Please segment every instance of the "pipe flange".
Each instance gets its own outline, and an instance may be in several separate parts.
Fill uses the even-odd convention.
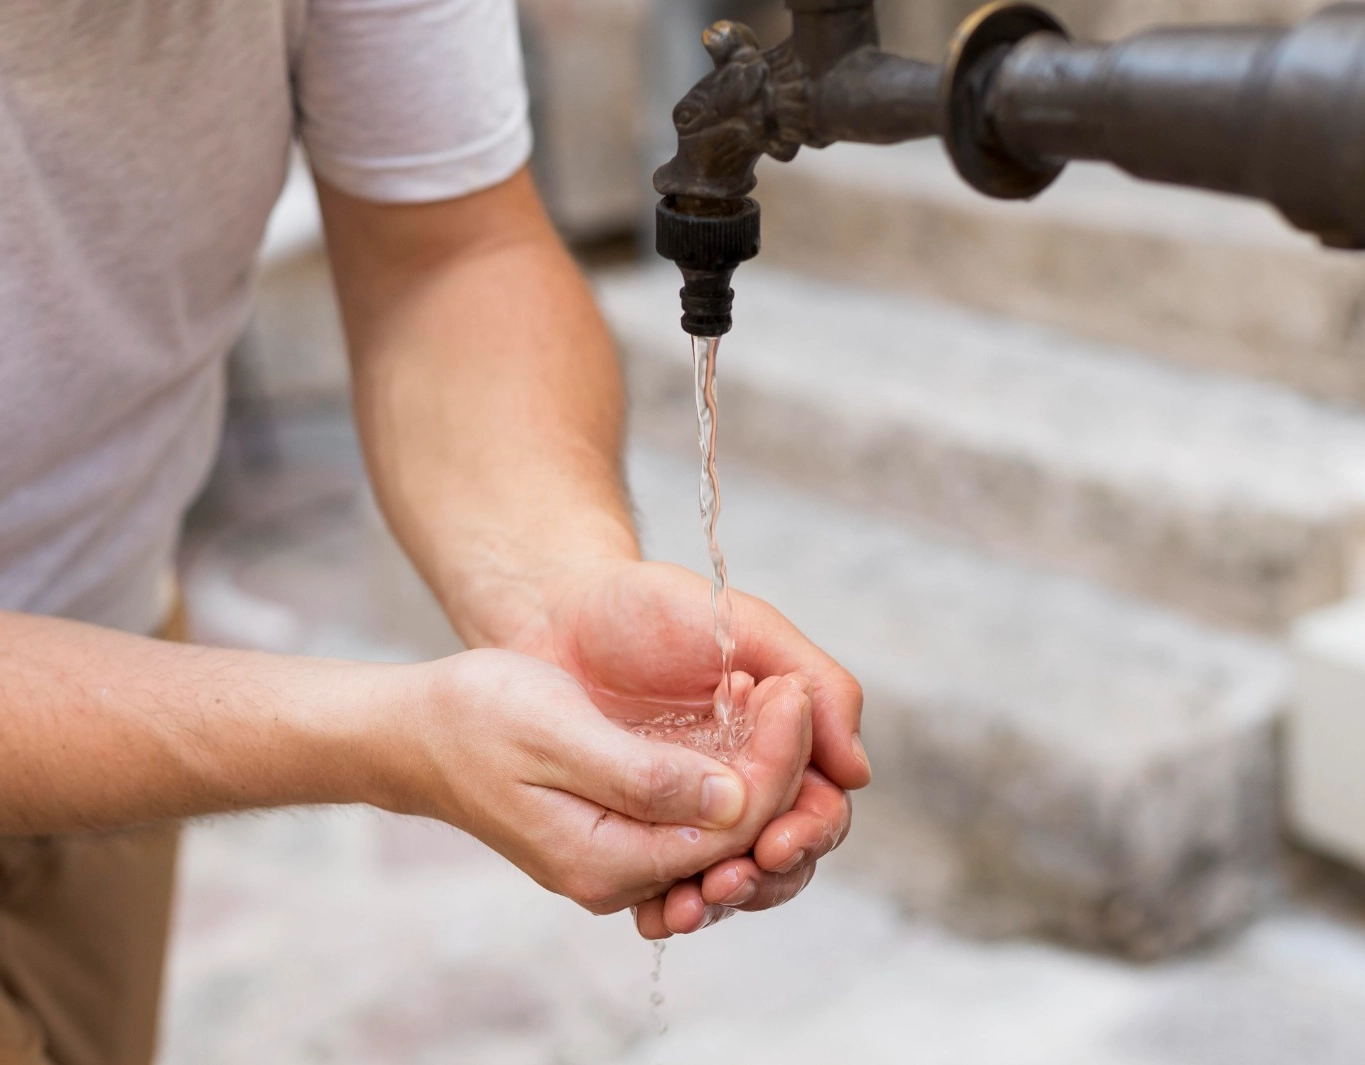
[[[1047,11],[1029,4],[996,2],[979,9],[963,22],[951,41],[943,75],[944,143],[961,177],[978,191],[998,199],[1029,199],[1041,192],[1059,176],[1066,164],[1018,159],[1008,154],[996,142],[986,109],[992,76],[1007,53],[1022,40],[1037,33],[1051,33],[1070,39],[1065,27]]]

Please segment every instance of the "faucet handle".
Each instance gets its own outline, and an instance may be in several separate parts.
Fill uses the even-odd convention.
[[[755,32],[748,25],[728,20],[720,20],[709,26],[703,33],[702,42],[717,68],[722,67],[745,48],[757,53],[761,48]]]

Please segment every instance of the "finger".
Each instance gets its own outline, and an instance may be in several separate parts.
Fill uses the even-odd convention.
[[[786,678],[782,683],[771,686],[769,697],[760,704],[749,703],[754,713],[753,736],[745,750],[741,772],[749,787],[749,801],[743,821],[728,831],[703,831],[694,827],[647,824],[618,815],[597,818],[585,826],[596,852],[609,861],[615,873],[631,882],[666,885],[698,874],[717,862],[749,849],[761,830],[800,795],[787,793],[801,780],[800,772],[808,755],[810,738],[810,700],[800,678]]]
[[[812,698],[809,682],[799,674],[769,680],[758,686],[745,709],[754,719],[753,733],[737,764],[741,772],[755,791],[768,797],[770,801],[763,809],[762,825],[791,807],[797,796],[802,773],[810,758],[812,738]]]
[[[591,718],[576,722],[571,734],[554,737],[555,748],[537,752],[544,769],[535,782],[580,796],[631,819],[645,823],[713,829],[730,829],[743,818],[749,799],[744,779],[735,771],[691,748],[638,737],[610,723],[594,710]]]
[[[682,883],[671,889],[666,897],[664,909],[666,927],[673,934],[693,934],[731,917],[736,911],[729,907],[706,904],[702,899],[699,881],[694,879]]]
[[[813,711],[814,742],[812,756],[814,763],[842,788],[855,789],[866,786],[871,780],[871,768],[859,734],[863,702],[862,688],[851,674],[799,632],[795,626],[770,605],[747,595],[735,595],[736,664],[756,677],[801,673],[810,679],[814,690]]]
[[[804,861],[791,871],[779,874],[764,872],[751,858],[739,858],[718,865],[707,871],[702,880],[702,901],[709,906],[749,912],[755,912],[781,906],[795,898],[809,883],[813,877],[817,864],[813,858]]]
[[[775,819],[763,829],[754,847],[754,857],[760,868],[770,872],[786,872],[805,860],[816,861],[838,846],[846,836],[850,828],[852,812],[848,795],[817,770],[808,767],[803,775],[802,786],[792,810]]]
[[[673,934],[666,925],[664,913],[665,897],[656,897],[642,902],[632,909],[638,933],[647,940],[661,940],[670,938]]]
[[[690,934],[699,930],[705,925],[707,918],[707,907],[702,897],[700,878],[684,881],[672,887],[666,895],[663,913],[667,930],[673,934]]]
[[[741,908],[753,901],[759,890],[760,882],[766,874],[751,857],[744,856],[719,863],[706,871],[702,878],[702,900],[709,904]]]
[[[736,670],[731,675],[731,704],[735,707],[745,707],[756,688],[755,678],[745,672]],[[720,694],[719,687],[716,694]]]

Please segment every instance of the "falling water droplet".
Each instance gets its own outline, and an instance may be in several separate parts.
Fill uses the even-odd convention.
[[[667,1023],[662,1011],[665,1001],[661,988],[662,965],[666,944],[662,939],[653,943],[653,967],[650,975],[651,987],[649,998],[651,1010],[651,1023],[660,1037],[667,1033]]]

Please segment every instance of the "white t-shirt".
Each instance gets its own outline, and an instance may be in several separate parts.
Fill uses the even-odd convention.
[[[183,512],[200,487],[216,450],[224,398],[224,361],[249,312],[254,263],[267,219],[286,175],[292,136],[301,139],[315,172],[345,191],[378,202],[424,202],[454,197],[500,182],[524,165],[531,139],[512,0],[0,0],[0,609],[63,615],[138,631],[154,629]]]

